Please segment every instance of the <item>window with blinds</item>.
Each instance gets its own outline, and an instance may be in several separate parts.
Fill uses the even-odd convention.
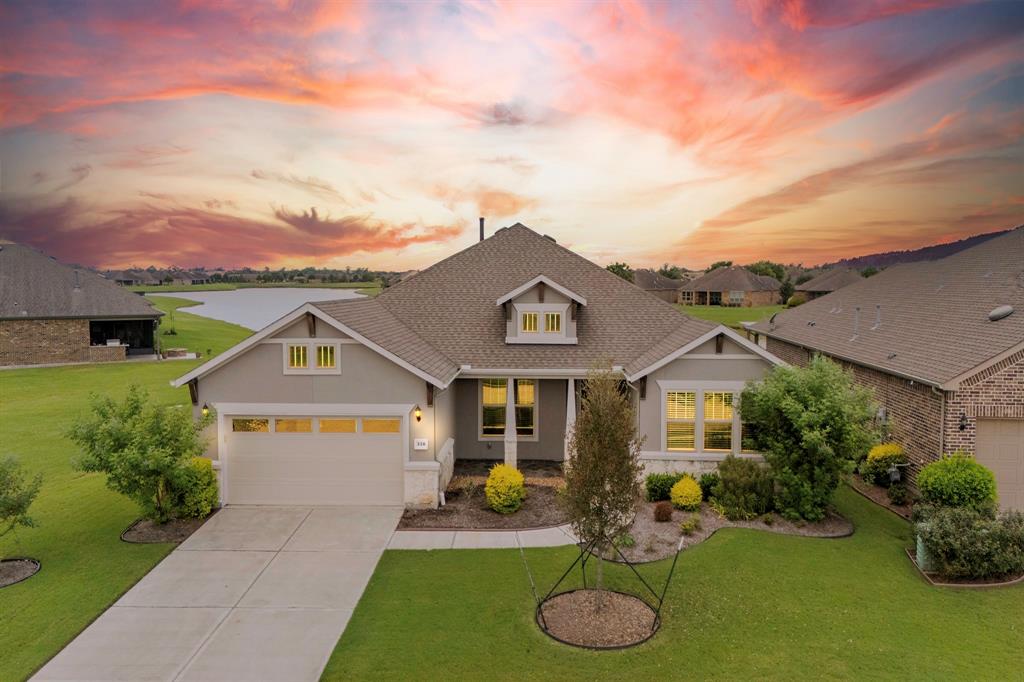
[[[668,450],[684,451],[695,449],[696,399],[696,393],[692,391],[667,391],[666,396],[666,441]]]

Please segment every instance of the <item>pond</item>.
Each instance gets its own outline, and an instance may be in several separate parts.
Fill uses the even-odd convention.
[[[156,293],[154,295],[179,297],[200,302],[201,305],[181,309],[187,312],[240,325],[255,330],[260,329],[307,302],[358,298],[363,296],[354,289],[332,288],[243,288],[226,291],[199,291]]]

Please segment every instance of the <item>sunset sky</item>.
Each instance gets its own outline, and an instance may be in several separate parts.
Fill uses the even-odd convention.
[[[361,266],[396,270],[426,266],[476,241],[478,216],[486,216],[488,231],[519,221],[603,264],[622,259],[635,267],[670,262],[694,269],[720,259],[818,263],[871,252],[922,246],[1024,223],[1024,2],[962,3],[925,0],[557,3],[451,2],[378,3],[236,2],[0,2],[0,237],[30,244],[65,261],[101,266]]]

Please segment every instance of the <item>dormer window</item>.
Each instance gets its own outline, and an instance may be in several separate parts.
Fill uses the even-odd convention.
[[[586,299],[545,276],[536,277],[498,299],[495,303],[502,307],[506,322],[506,344],[576,344],[577,316],[586,304]]]

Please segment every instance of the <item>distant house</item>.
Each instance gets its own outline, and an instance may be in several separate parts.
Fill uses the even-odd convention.
[[[717,305],[737,307],[751,307],[781,304],[781,283],[773,277],[758,275],[740,266],[716,268],[703,276],[685,284],[680,289],[680,302],[689,305]]]
[[[639,269],[634,272],[634,283],[646,291],[670,303],[677,303],[679,298],[679,290],[687,282],[666,277],[651,269]]]
[[[912,474],[944,453],[966,450],[995,472],[1001,506],[1024,510],[1024,228],[1019,228],[940,260],[893,266],[870,278],[863,278],[827,296],[779,313],[772,320],[746,325],[768,351],[792,364],[806,364],[814,353],[829,356],[851,371],[856,382],[871,389],[880,405],[879,420],[909,453]]]
[[[74,362],[97,362],[123,360],[130,354],[150,354],[154,352],[157,322],[162,314],[140,295],[128,291],[97,273],[67,266],[29,247],[8,242],[0,242],[0,365],[25,365]]]
[[[809,301],[862,280],[862,276],[857,270],[850,268],[834,268],[820,274],[808,281],[796,286],[795,291],[804,293]]]
[[[173,269],[166,274],[171,278],[171,283],[177,285],[197,285],[206,284],[210,281],[209,277],[206,273],[177,269]]]
[[[139,274],[129,270],[124,271],[108,271],[102,274],[109,280],[121,286],[136,286],[142,284],[142,280]]]

